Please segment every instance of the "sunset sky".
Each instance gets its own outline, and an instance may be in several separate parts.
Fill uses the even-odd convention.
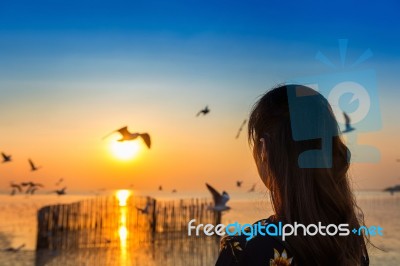
[[[384,0],[374,4],[351,1],[333,1],[322,4],[308,2],[250,1],[0,1],[0,151],[12,155],[13,162],[0,164],[0,190],[7,189],[10,181],[18,182],[31,180],[51,184],[62,178],[71,190],[80,191],[95,188],[123,188],[133,184],[135,189],[152,190],[162,184],[167,189],[190,190],[203,189],[205,180],[219,187],[234,188],[234,182],[240,178],[250,185],[258,180],[247,139],[246,129],[237,140],[235,136],[243,120],[247,119],[252,106],[260,95],[275,85],[297,77],[322,75],[350,71],[349,66],[369,48],[374,55],[358,66],[356,70],[373,69],[376,74],[382,124],[381,130],[359,134],[360,142],[377,147],[382,155],[378,163],[358,163],[353,165],[350,173],[357,189],[379,189],[400,183],[400,164],[395,161],[400,157],[399,124],[400,104],[399,76],[400,46],[398,2]],[[107,133],[126,125],[134,132],[148,132],[152,138],[152,147],[149,151],[141,141],[137,157],[125,161],[118,159],[111,151],[111,142],[118,138],[118,133],[102,140]],[[337,39],[348,39],[347,64],[341,65]],[[337,67],[331,68],[315,59],[318,50],[327,56]],[[33,173],[29,171],[28,157],[43,168]],[[207,105],[211,111],[207,116],[195,117],[196,113]]]

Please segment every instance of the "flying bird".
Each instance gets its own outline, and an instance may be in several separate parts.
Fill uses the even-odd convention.
[[[173,188],[172,193],[177,193],[177,191],[178,190],[174,189]]]
[[[11,183],[10,186],[12,189],[11,193],[9,194],[11,195],[15,195],[17,191],[20,192],[22,192],[22,188],[21,185],[13,183]]]
[[[24,192],[27,194],[34,194],[36,190],[40,187],[43,187],[43,185],[39,183],[35,183],[30,181],[31,182],[23,182],[22,181],[21,186],[26,187],[26,186],[28,187],[26,191]]]
[[[31,187],[35,187],[35,186],[39,187],[43,187],[43,185],[39,183],[35,183],[31,181],[27,182],[23,182],[20,184],[24,187],[26,186]]]
[[[4,249],[4,251],[9,252],[17,252],[23,248],[24,246],[25,248],[25,244],[20,245],[19,247],[15,248],[11,247]]]
[[[396,186],[386,188],[386,189],[383,190],[389,192],[390,192],[392,196],[394,193],[395,192],[400,192],[400,185],[394,185]]]
[[[255,190],[256,184],[252,184],[254,185],[248,190],[249,193],[254,192],[255,192]]]
[[[246,118],[242,123],[237,133],[236,138],[237,139],[238,139],[243,128],[247,121]]]
[[[2,160],[3,163],[10,162],[11,160],[11,155],[6,155],[3,151],[1,154],[3,158],[3,162]]]
[[[237,187],[241,187],[241,186],[243,182],[244,181],[236,181],[236,185]]]
[[[65,195],[66,193],[66,191],[67,187],[64,187],[64,188],[57,190],[54,191],[56,194],[60,196],[61,195]]]
[[[143,214],[147,214],[149,213],[149,209],[152,204],[151,205],[151,201],[149,197],[147,199],[146,206],[143,208],[136,207],[137,210]]]
[[[158,189],[160,191],[164,190],[162,189],[164,188],[160,185]]]
[[[29,160],[28,160],[31,167],[31,171],[36,171],[41,168],[41,166],[39,167],[36,166],[30,158]]]
[[[220,212],[227,210],[231,209],[230,208],[229,206],[226,206],[226,204],[229,200],[230,198],[227,192],[223,191],[221,195],[216,189],[215,189],[207,183],[205,184],[212,195],[214,203],[214,206],[210,208],[215,211]]]
[[[13,183],[11,183],[10,185],[13,189],[17,189],[19,192],[23,192],[22,191],[21,185]]]
[[[345,130],[341,133],[347,133],[352,131],[356,129],[351,126],[351,121],[349,116],[344,112],[343,113],[345,120]]]
[[[112,132],[104,137],[103,138],[103,139],[116,132],[119,132],[122,136],[122,138],[118,140],[119,142],[133,140],[139,137],[141,137],[144,142],[145,142],[146,146],[150,149],[151,145],[151,141],[150,136],[148,133],[133,133],[129,132],[127,126],[126,126]]]
[[[201,114],[205,115],[209,113],[210,111],[210,110],[207,105],[206,107],[198,112],[196,116],[197,117]]]

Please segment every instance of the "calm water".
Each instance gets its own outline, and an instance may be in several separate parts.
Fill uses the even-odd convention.
[[[218,239],[212,238],[193,238],[188,241],[187,237],[178,236],[167,239],[156,239],[151,243],[121,247],[113,247],[105,249],[90,249],[62,252],[49,252],[37,254],[34,250],[36,243],[36,211],[43,206],[50,204],[68,203],[88,198],[88,195],[68,195],[61,197],[50,195],[36,195],[28,197],[23,195],[17,195],[12,197],[8,195],[0,195],[0,249],[11,246],[15,247],[25,243],[26,247],[18,253],[0,252],[0,265],[125,265],[213,265],[218,252]],[[372,242],[385,252],[372,248],[370,249],[371,265],[400,265],[400,194],[392,196],[386,193],[378,192],[356,192],[359,204],[364,212],[367,225],[378,225],[384,228],[384,236],[371,237]],[[230,193],[232,200],[228,203],[233,209],[223,215],[223,222],[228,223],[237,221],[241,223],[251,223],[259,219],[267,217],[273,213],[267,197],[264,193]],[[202,198],[209,197],[208,193],[193,192],[187,193],[137,192],[136,194],[150,195],[162,200],[196,197]]]

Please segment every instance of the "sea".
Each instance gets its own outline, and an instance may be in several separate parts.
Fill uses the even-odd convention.
[[[116,265],[120,266],[139,265],[214,265],[218,254],[218,239],[205,240],[203,238],[189,242],[177,239],[170,241],[166,244],[156,242],[122,251],[118,249],[95,249],[77,250],[65,252],[52,251],[47,254],[36,252],[37,222],[37,211],[44,206],[55,204],[64,204],[76,202],[85,199],[113,195],[116,191],[106,191],[96,195],[85,193],[68,194],[61,196],[45,194],[29,195],[18,195],[0,194],[0,266],[11,266],[27,265],[31,266],[54,265],[96,265]],[[358,204],[364,212],[366,225],[379,227],[383,228],[383,235],[369,236],[372,243],[369,247],[370,265],[395,266],[400,265],[400,193],[392,194],[380,191],[356,191],[355,193]],[[221,216],[224,224],[237,222],[242,224],[251,223],[270,216],[273,212],[268,195],[264,192],[234,192],[230,194],[231,199],[227,204],[232,208]],[[150,196],[160,200],[176,200],[188,198],[211,198],[207,191],[203,192],[191,191],[174,193],[158,191],[132,191],[132,195],[145,196]],[[15,247],[25,245],[19,252],[8,252],[4,250],[10,247]]]

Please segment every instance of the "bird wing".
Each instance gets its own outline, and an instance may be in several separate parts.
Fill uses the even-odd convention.
[[[17,184],[11,183],[11,187],[16,189],[20,192],[22,192],[22,187],[21,186]]]
[[[30,165],[32,169],[35,169],[36,168],[34,164],[30,158],[29,160],[28,160]]]
[[[116,130],[114,131],[113,131],[104,136],[102,139],[103,141],[105,139],[114,133],[118,131]]]
[[[128,130],[127,126],[126,126],[124,127],[123,127],[117,130],[124,138],[129,138],[131,134],[130,133]]]
[[[243,128],[243,127],[247,121],[246,118],[242,123],[237,133],[236,138],[236,139],[239,138],[241,132]]]
[[[220,205],[226,205],[227,201],[228,202],[230,198],[227,192],[223,191],[222,196],[219,203],[217,204]]]
[[[350,119],[348,115],[344,112],[343,113],[345,120],[346,128],[349,124],[350,126]]]
[[[140,134],[140,136],[143,140],[148,148],[150,149],[151,145],[151,141],[150,136],[148,133],[142,133],[144,134]]]
[[[206,184],[206,185],[211,194],[212,194],[215,205],[218,205],[221,201],[221,199],[222,195],[220,193],[207,183]]]
[[[1,154],[4,159],[8,159],[7,158],[6,154],[2,153]]]
[[[237,131],[236,139],[238,139],[242,130],[242,128],[239,128],[238,133]]]
[[[150,212],[149,211],[149,209],[151,205],[150,201],[149,203],[148,201],[144,209],[142,210],[146,213]]]
[[[253,185],[249,190],[249,192],[255,191],[255,189],[256,185],[254,183]]]
[[[59,195],[65,194],[65,191],[67,187],[65,187],[59,190],[54,191]]]

